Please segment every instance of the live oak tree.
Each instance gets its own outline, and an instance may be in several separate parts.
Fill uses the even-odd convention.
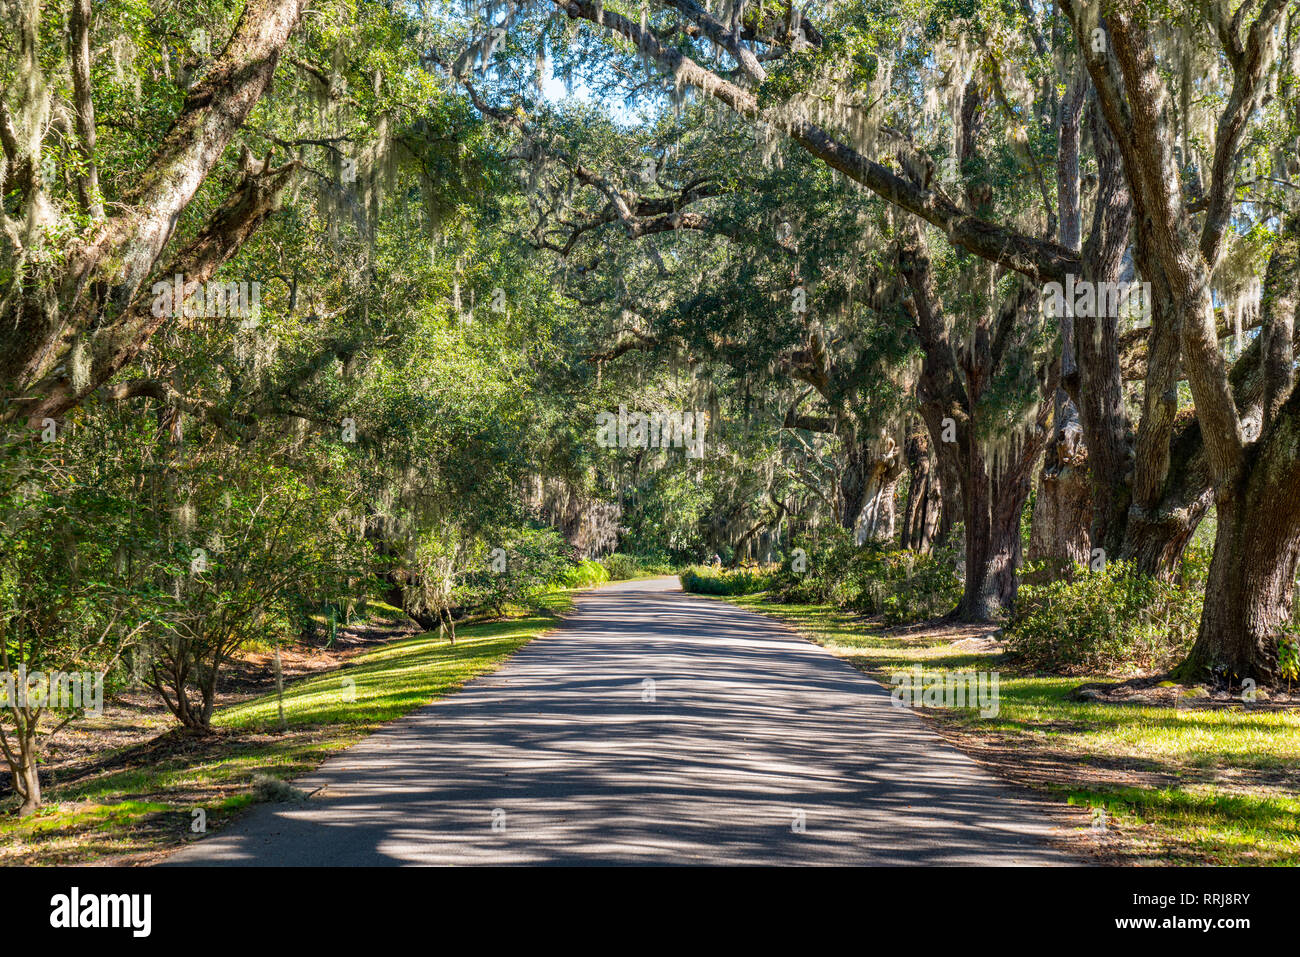
[[[359,605],[381,575],[421,585],[405,545],[429,545],[446,527],[468,536],[473,561],[529,520],[518,494],[561,392],[553,382],[529,410],[524,401],[556,361],[565,315],[548,276],[493,232],[514,199],[492,176],[495,149],[476,116],[421,62],[420,23],[402,9],[331,7],[328,16],[298,26],[298,5],[251,3],[197,13],[165,7],[144,23],[129,6],[11,4],[2,52],[4,234],[0,286],[4,316],[4,513],[0,528],[6,613],[0,638],[5,666],[120,668],[125,682],[149,681],[184,725],[207,725],[225,664],[250,640],[283,639],[319,609]],[[191,287],[235,280],[260,286],[259,314],[224,317],[157,308],[154,284],[179,274]],[[67,716],[22,709],[4,713],[16,790],[26,812],[41,803],[38,740]],[[501,310],[491,308],[495,286],[507,293]]]
[[[305,0],[248,0],[224,43],[219,33],[210,43],[220,51],[208,58],[206,32],[198,54],[171,41],[163,45],[154,64],[123,63],[130,80],[149,81],[149,97],[179,94],[180,101],[146,163],[116,176],[99,168],[113,147],[99,133],[95,99],[95,68],[105,74],[118,23],[96,12],[89,0],[74,0],[68,10],[29,0],[8,5],[0,104],[0,141],[5,159],[1,184],[5,197],[0,246],[0,386],[4,421],[55,419],[107,381],[137,355],[165,318],[154,315],[147,281],[154,275],[180,275],[204,284],[274,209],[296,168],[243,154],[232,186],[182,244],[173,244],[178,225],[209,177],[226,158],[227,150],[267,89],[305,6]],[[50,37],[65,37],[65,51],[51,45]]]
[[[831,302],[818,302],[817,315],[802,317],[804,328],[795,346],[782,354],[774,354],[763,344],[770,335],[772,311],[746,292],[754,277],[742,283],[706,274],[695,276],[700,289],[691,308],[701,326],[714,329],[713,339],[699,342],[723,354],[734,354],[733,363],[749,360],[760,366],[775,359],[781,371],[805,381],[830,409],[831,415],[821,417],[800,413],[796,405],[787,416],[786,424],[840,433],[849,463],[842,473],[843,524],[854,527],[868,502],[888,502],[892,514],[893,486],[902,464],[902,434],[886,437],[884,456],[866,455],[871,428],[863,426],[863,416],[881,418],[887,403],[865,401],[865,393],[855,394],[861,387],[845,376],[860,359],[852,359],[856,347],[858,356],[878,355],[880,343],[858,332],[833,328],[834,319],[826,315],[837,307]],[[985,478],[969,485],[975,503],[966,525],[969,545],[968,567],[972,593],[964,604],[962,613],[977,618],[1005,610],[1013,599],[1018,550],[1019,514],[1025,499],[1026,481],[1040,446],[1038,422],[1018,452],[1017,461],[1007,485],[1008,500],[992,508],[983,493]],[[678,196],[653,201],[619,183],[613,173],[601,174],[584,164],[576,169],[583,186],[599,186],[602,211],[588,211],[562,242],[553,243],[555,250],[567,256],[600,227],[622,228],[632,238],[674,230],[727,235],[732,242],[744,243],[743,232],[733,217],[721,212],[715,190],[695,186]],[[835,273],[834,254],[824,235],[812,234],[800,237],[812,261],[799,264],[809,275],[809,281],[832,287],[826,280]],[[951,461],[952,486],[965,481],[966,474],[985,474],[986,465],[963,450],[961,465]],[[856,232],[854,255],[860,258],[875,241],[859,222],[848,227]],[[731,190],[749,196],[770,194],[773,183],[734,185]],[[989,545],[988,520],[997,512],[1004,542],[996,547]],[[747,312],[761,319],[762,333],[752,329],[740,332],[745,323],[725,318]],[[867,362],[851,373],[865,381],[882,381],[880,369]],[[787,222],[770,221],[770,228],[791,230],[791,236],[768,241],[771,247],[793,246],[793,227]],[[995,598],[981,597],[993,575],[985,571],[994,566],[1002,568]],[[965,129],[963,162],[974,162],[975,130]],[[934,416],[933,445],[938,448],[948,430],[943,427],[945,415]],[[641,348],[656,341],[656,336],[643,334],[641,338],[625,338],[626,347]],[[827,216],[826,209],[807,206],[799,215],[811,220]],[[982,110],[979,106],[957,114],[968,125],[976,121]],[[982,393],[993,370],[991,366],[975,373],[973,378],[986,380],[976,388]],[[951,344],[933,339],[921,344],[953,353]],[[869,278],[859,269],[855,280],[862,286],[884,284]],[[1005,330],[997,337],[997,348],[1002,351],[1010,341]],[[873,507],[866,518],[873,532],[878,530]],[[986,357],[995,364],[1015,358],[1000,354]],[[786,281],[806,297],[800,278]],[[1014,307],[1008,315],[1013,324],[1018,312]],[[847,206],[861,206],[860,200],[852,199]],[[980,97],[972,91],[970,98],[975,103]],[[993,304],[983,303],[980,308],[994,309]],[[926,303],[931,314],[937,312],[932,304]],[[710,288],[719,290],[715,296],[707,292]],[[726,322],[733,321],[734,329],[727,329]],[[963,423],[969,422],[968,414],[962,414]],[[941,460],[952,458],[940,451]],[[852,196],[851,190],[840,201]],[[972,448],[968,440],[963,449]]]
[[[1078,3],[1062,3],[1077,35],[1102,38],[1082,51],[1108,125],[1114,131],[1135,209],[1136,259],[1140,273],[1154,290],[1134,493],[1137,507],[1167,475],[1177,410],[1176,381],[1185,376],[1190,389],[1219,526],[1198,640],[1182,670],[1189,676],[1213,673],[1234,679],[1272,680],[1276,672],[1277,634],[1289,618],[1300,533],[1300,518],[1289,509],[1299,476],[1294,463],[1300,451],[1291,419],[1294,387],[1293,354],[1295,269],[1290,236],[1277,211],[1271,214],[1281,246],[1270,260],[1270,292],[1255,353],[1238,361],[1257,365],[1258,391],[1236,382],[1219,344],[1215,292],[1223,290],[1222,269],[1235,236],[1232,226],[1247,139],[1268,115],[1270,102],[1281,93],[1277,119],[1292,142],[1298,130],[1294,67],[1278,76],[1283,53],[1292,60],[1297,38],[1290,37],[1288,3],[1206,4],[1190,22],[1210,26],[1217,41],[1216,57],[1228,65],[1227,99],[1214,122],[1211,144],[1194,153],[1171,117],[1173,91],[1161,64],[1176,61],[1177,45],[1161,41],[1166,28],[1139,5],[1108,5],[1101,19]],[[1194,122],[1184,98],[1181,122],[1185,128]],[[1183,69],[1191,69],[1195,57],[1187,52]]]
[[[1074,331],[1073,343],[1094,343],[1076,356],[1077,396],[1093,474],[1093,545],[1134,558],[1145,571],[1168,571],[1211,499],[1225,514],[1201,636],[1188,670],[1270,678],[1276,633],[1289,608],[1294,522],[1286,518],[1260,525],[1260,509],[1273,507],[1279,486],[1251,484],[1258,462],[1278,463],[1287,436],[1285,402],[1266,412],[1260,399],[1241,404],[1232,379],[1244,385],[1264,348],[1252,346],[1230,369],[1219,345],[1225,310],[1215,308],[1216,291],[1230,295],[1221,268],[1236,235],[1232,220],[1243,157],[1254,156],[1252,181],[1273,180],[1290,190],[1288,165],[1272,151],[1293,142],[1294,12],[1285,1],[1172,5],[1177,15],[1157,18],[1140,3],[1025,5],[1010,14],[990,5],[938,5],[904,21],[829,4],[820,23],[791,7],[736,4],[720,15],[690,3],[657,3],[650,19],[581,0],[553,0],[553,8],[623,41],[624,63],[641,56],[668,77],[788,136],[813,156],[942,231],[952,244],[1040,282],[1112,274],[1125,242],[1124,207],[1132,203],[1137,275],[1153,289],[1141,409],[1135,428],[1127,428],[1118,335],[1109,318]],[[894,138],[889,115],[863,116],[862,104],[889,103],[874,88],[892,45],[926,39],[925,17],[960,14],[967,47],[1000,73],[999,45],[1013,27],[1046,54],[1064,53],[1084,62],[1098,109],[1099,222],[1117,227],[1090,233],[1092,264],[1058,238],[1055,228],[1036,234],[986,218],[948,195],[930,169],[915,177],[876,156],[872,133]],[[1196,406],[1195,420],[1177,417],[1177,382],[1185,374]],[[1193,77],[1204,77],[1206,62],[1224,98],[1193,97]],[[1247,564],[1243,544],[1263,528],[1281,531],[1257,549],[1260,558]],[[793,110],[783,92],[805,88],[797,79],[815,75],[820,84]],[[1288,394],[1290,378],[1247,393],[1276,396]],[[1037,164],[1045,212],[1064,217],[1068,208],[1051,211],[1047,180]],[[1261,331],[1261,337],[1286,354],[1291,336]],[[1280,233],[1278,218],[1248,210],[1264,229]],[[1111,151],[1119,155],[1122,182],[1106,175]],[[1246,440],[1241,422],[1260,418],[1257,437]],[[921,25],[921,33],[905,36],[909,24]]]
[[[613,150],[591,139],[599,121],[529,117],[488,104],[469,86],[481,110],[521,134],[521,158],[530,162],[536,220],[528,240],[556,254],[585,305],[610,311],[608,344],[592,355],[601,364],[635,352],[667,357],[682,349],[697,359],[712,359],[748,383],[775,377],[789,382],[781,426],[838,437],[840,444],[837,517],[843,527],[867,537],[890,537],[894,530],[894,489],[904,468],[900,411],[907,388],[894,382],[904,349],[894,328],[863,332],[871,292],[862,258],[872,252],[870,238],[860,229],[866,210],[859,197],[796,154],[786,158],[792,166],[710,176],[702,169],[734,170],[751,147],[743,130],[710,129],[707,113],[688,111],[681,130],[664,123],[655,141],[632,144],[615,134]],[[628,150],[635,150],[643,162],[617,169]]]

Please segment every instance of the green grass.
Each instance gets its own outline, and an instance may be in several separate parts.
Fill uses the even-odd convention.
[[[1000,708],[996,717],[981,719],[976,708],[927,710],[961,746],[963,734],[988,739],[1010,755],[1006,769],[1015,779],[1015,754],[1056,771],[1030,783],[1064,802],[1086,807],[1106,807],[1122,859],[1144,862],[1300,865],[1300,802],[1295,789],[1300,776],[1300,713],[1239,708],[1218,710],[1116,705],[1072,700],[1069,693],[1087,680],[1017,673],[991,653],[956,652],[946,640],[921,634],[891,635],[878,626],[831,606],[768,604],[761,594],[725,600],[778,619],[890,686],[890,676],[919,664],[927,671],[998,671]]]
[[[460,627],[454,645],[430,633],[399,640],[352,658],[343,668],[287,684],[283,698],[285,730],[281,728],[278,698],[274,693],[220,710],[212,721],[219,734],[204,738],[176,737],[155,753],[71,785],[49,789],[46,807],[29,818],[0,817],[0,863],[68,863],[161,850],[189,839],[193,808],[205,809],[209,832],[255,799],[250,786],[255,773],[288,780],[311,771],[332,754],[357,742],[383,725],[431,701],[453,693],[471,679],[499,667],[514,651],[552,627],[572,602],[568,592],[551,591],[537,599],[541,608],[514,618]]]
[[[393,720],[421,705],[453,691],[491,664],[511,654],[530,636],[530,618],[462,627],[453,646],[433,632],[398,641],[354,659],[340,670],[302,680],[285,689],[282,703],[287,725],[372,725]],[[274,694],[228,708],[214,716],[213,726],[251,730],[273,730],[279,728],[279,702]]]

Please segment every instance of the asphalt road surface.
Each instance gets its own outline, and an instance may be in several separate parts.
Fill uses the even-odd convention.
[[[674,578],[614,584],[584,595],[561,627],[523,648],[501,669],[381,730],[294,783],[312,796],[299,803],[258,805],[238,821],[170,857],[168,863],[192,865],[565,864],[1067,864],[1075,861],[1047,844],[1057,826],[1041,806],[1018,798],[992,776],[929,730],[917,715],[894,706],[880,685],[769,619],[720,602],[682,594]]]

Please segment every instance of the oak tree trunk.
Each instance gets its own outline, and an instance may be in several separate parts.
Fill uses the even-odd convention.
[[[998,620],[1010,612],[1015,602],[1018,581],[1017,574],[1022,558],[1020,521],[1030,487],[1029,468],[1015,469],[1007,476],[989,476],[990,469],[982,455],[975,453],[963,491],[966,552],[963,596],[955,615],[960,621],[983,622]]]
[[[909,481],[900,544],[902,548],[924,553],[931,552],[940,526],[943,508],[943,498],[938,477],[936,460],[930,451],[928,437],[924,429],[917,429],[908,437],[907,454]]]
[[[1277,681],[1279,634],[1290,621],[1296,565],[1300,552],[1300,390],[1295,390],[1245,463],[1243,479],[1218,495],[1216,539],[1197,642],[1176,674],[1190,681],[1208,677],[1236,684],[1248,678],[1265,685]]]
[[[1062,565],[1087,565],[1090,555],[1089,529],[1093,504],[1086,465],[1087,451],[1082,439],[1082,431],[1072,403],[1058,392],[1055,439],[1048,447],[1038,479],[1031,528],[1029,555],[1030,560],[1049,560]]]
[[[854,443],[845,442],[845,465],[840,474],[839,513],[837,517],[840,525],[846,532],[853,533],[857,527],[858,521],[866,504],[871,474],[871,464],[870,457],[866,449]]]

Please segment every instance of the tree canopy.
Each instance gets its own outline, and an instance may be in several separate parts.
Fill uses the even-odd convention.
[[[1026,573],[1068,582],[1115,567],[1148,583],[1186,580],[1189,542],[1214,543],[1193,584],[1200,622],[1178,674],[1232,683],[1280,681],[1294,634],[1293,586],[1300,549],[1300,387],[1296,383],[1300,6],[1281,0],[1189,2],[946,0],[707,0],[536,0],[478,3],[250,0],[197,7],[164,0],[12,0],[0,44],[0,596],[0,668],[93,669],[155,690],[183,725],[206,727],[220,670],[251,641],[297,635],[311,613],[382,599],[450,637],[466,615],[518,600],[590,559],[619,551],[667,563],[767,563],[793,576],[796,553],[846,563],[881,549],[925,558],[948,615],[970,621],[1012,620]],[[0,725],[24,808],[40,804],[37,738],[51,716],[13,704]]]

